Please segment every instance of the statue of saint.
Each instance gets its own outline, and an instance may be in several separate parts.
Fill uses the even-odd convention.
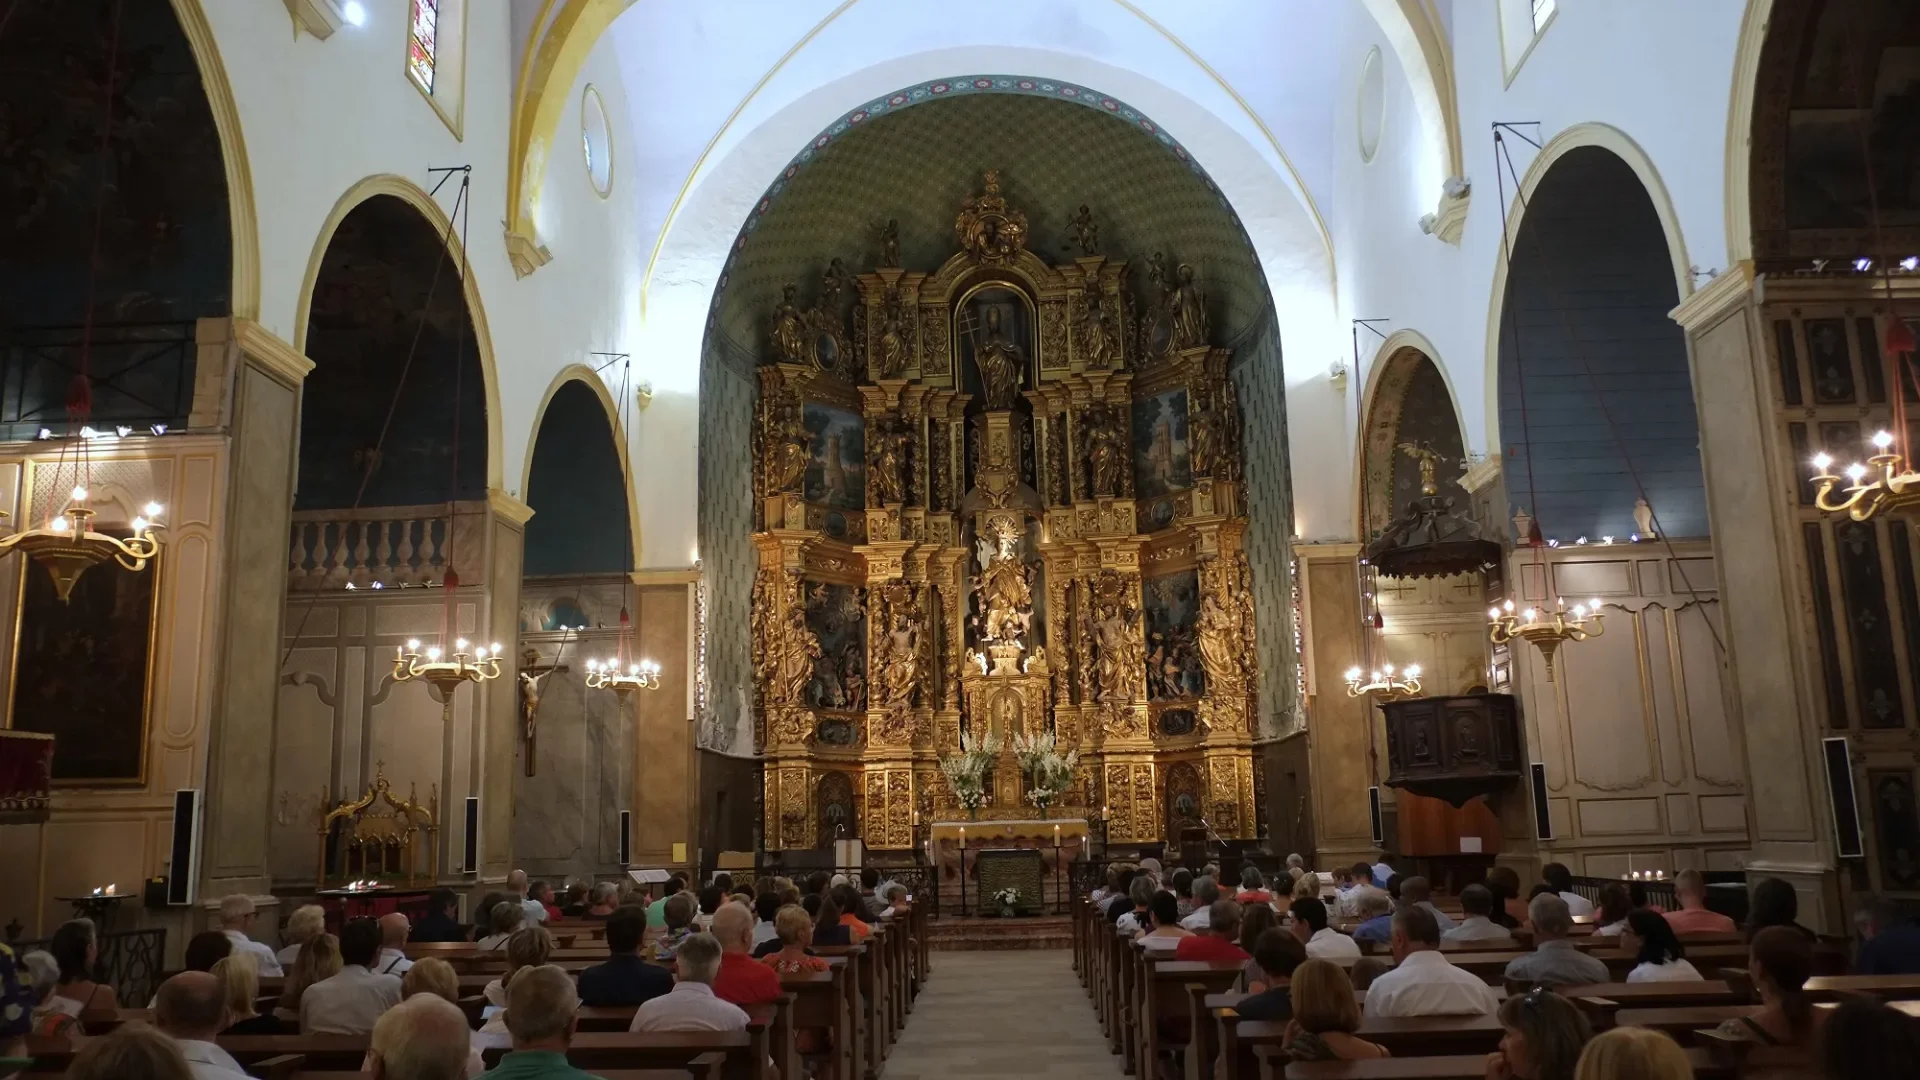
[[[782,493],[800,490],[810,458],[811,439],[804,426],[799,406],[791,404],[784,408],[779,426],[774,459],[773,491]]]
[[[997,546],[991,561],[987,565],[979,585],[985,617],[984,636],[990,643],[1019,644],[1031,613],[1031,584],[1027,569],[1018,558],[1015,537],[1005,533],[996,535]]]
[[[1012,408],[1020,387],[1025,367],[1024,348],[1007,338],[1001,327],[1000,312],[997,307],[987,307],[985,318],[985,338],[978,343],[975,359],[988,410],[1002,410]]]
[[[1197,389],[1190,396],[1188,443],[1190,470],[1194,476],[1209,476],[1212,471],[1218,424],[1209,394],[1205,389]]]
[[[878,265],[884,268],[895,268],[901,266],[899,243],[899,228],[897,219],[889,219],[880,229],[881,253]]]
[[[808,346],[805,319],[796,304],[797,286],[789,282],[783,289],[783,299],[775,309],[771,337],[773,360],[778,363],[813,364],[813,356]]]
[[[1085,452],[1089,467],[1093,495],[1097,497],[1121,495],[1124,487],[1124,471],[1129,461],[1125,437],[1115,420],[1112,412],[1106,405],[1094,405],[1085,415],[1086,445]]]
[[[1241,666],[1240,651],[1242,647],[1236,614],[1223,602],[1216,590],[1208,590],[1203,593],[1197,628],[1198,645],[1207,680],[1207,692],[1233,692],[1239,689]]]
[[[1182,263],[1178,268],[1178,283],[1172,289],[1170,297],[1173,320],[1173,339],[1175,348],[1186,348],[1207,345],[1209,333],[1208,319],[1203,296],[1194,281],[1194,272],[1191,265]]]
[[[883,320],[879,337],[879,378],[899,378],[906,365],[906,335],[901,300],[897,289],[889,289],[883,309]]]
[[[785,629],[780,674],[784,702],[797,707],[807,707],[807,690],[813,678],[816,664],[823,654],[818,637],[807,627],[804,608],[794,607],[789,610]]]
[[[1111,366],[1117,357],[1117,343],[1099,293],[1090,289],[1086,295],[1087,302],[1076,329],[1081,356],[1090,368],[1103,370]]]
[[[871,501],[880,505],[904,503],[907,459],[910,437],[897,420],[884,417],[878,425],[871,441],[872,461],[869,471],[869,484]]]
[[[1099,254],[1098,228],[1088,206],[1083,204],[1069,222],[1073,234],[1071,242],[1077,244],[1083,256],[1095,256]]]

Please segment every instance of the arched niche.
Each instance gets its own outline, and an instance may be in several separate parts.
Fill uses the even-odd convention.
[[[1636,532],[1635,504],[1643,487],[1661,533],[1678,538],[1708,536],[1697,417],[1684,334],[1668,315],[1680,297],[1668,227],[1636,168],[1612,149],[1578,144],[1556,154],[1543,173],[1527,178],[1496,307],[1498,440],[1511,510],[1525,509],[1538,520],[1544,537],[1570,543],[1581,537],[1626,539]]]
[[[440,230],[405,199],[379,193],[357,203],[338,221],[314,270],[310,303],[304,319],[304,350],[316,365],[304,388],[296,510],[425,505],[487,497],[490,446],[487,386],[476,331],[457,265]]]
[[[608,401],[582,378],[568,378],[551,394],[541,415],[532,449],[525,488],[525,500],[535,514],[526,524],[523,569],[526,576],[620,574],[633,567],[634,552],[631,540],[629,486]]]
[[[1466,509],[1470,498],[1458,480],[1467,463],[1467,452],[1451,390],[1437,363],[1420,345],[1395,344],[1398,335],[1388,341],[1385,359],[1375,367],[1362,447],[1361,502],[1362,535],[1369,540],[1405,509],[1407,502],[1421,494],[1419,460],[1400,449],[1403,444],[1429,448],[1439,455],[1435,472],[1441,495],[1455,499],[1456,508]]]

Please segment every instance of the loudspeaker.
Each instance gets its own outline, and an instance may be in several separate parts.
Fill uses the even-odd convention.
[[[1846,737],[1827,737],[1822,740],[1823,759],[1827,778],[1836,838],[1836,850],[1841,858],[1858,858],[1864,856],[1848,743]]]
[[[618,863],[623,869],[630,864],[631,846],[631,810],[620,810],[619,816]]]
[[[193,904],[196,898],[201,850],[201,806],[202,792],[198,789],[180,789],[175,791],[170,853],[170,864],[166,898],[169,905],[182,906]]]
[[[478,873],[480,866],[479,835],[479,825],[480,799],[476,796],[465,797],[464,813],[464,829],[461,871],[469,873]]]
[[[1540,840],[1553,840],[1553,832],[1548,803],[1548,788],[1544,762],[1532,762],[1530,766],[1530,784],[1536,831],[1536,838]]]
[[[1371,786],[1368,790],[1371,833],[1372,842],[1376,848],[1383,847],[1385,842],[1383,817],[1380,790],[1379,786]]]

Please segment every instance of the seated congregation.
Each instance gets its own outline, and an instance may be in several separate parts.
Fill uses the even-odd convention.
[[[1276,882],[1249,865],[1231,886],[1214,866],[1165,872],[1155,858],[1112,867],[1104,885],[1078,901],[1074,961],[1112,1051],[1132,1076],[1210,1080],[1335,1077],[1487,1078],[1491,1080],[1659,1080],[1729,1076],[1844,1078],[1912,1075],[1920,1048],[1920,928],[1888,903],[1872,903],[1858,916],[1858,944],[1817,935],[1796,923],[1795,891],[1783,881],[1765,878],[1752,889],[1744,925],[1708,907],[1708,888],[1700,872],[1684,869],[1672,880],[1671,910],[1652,903],[1638,882],[1576,882],[1564,866],[1550,864],[1524,899],[1516,872],[1499,866],[1454,896],[1438,897],[1427,880],[1365,863],[1319,875],[1293,856]]]
[[[279,951],[252,938],[253,904],[241,895],[221,904],[221,929],[196,934],[186,945],[184,969],[164,976],[150,1002],[122,1002],[97,976],[100,939],[91,920],[77,919],[62,926],[43,950],[0,953],[5,1008],[0,1047],[0,1076],[65,1076],[79,1080],[232,1080],[245,1076],[375,1077],[384,1080],[458,1080],[464,1078],[706,1077],[745,1080],[814,1077],[851,1080],[870,1073],[891,1049],[927,971],[925,914],[906,903],[904,890],[868,870],[861,881],[818,873],[801,882],[771,875],[737,885],[723,872],[699,889],[677,874],[654,894],[629,882],[570,885],[563,897],[516,870],[505,893],[486,895],[463,925],[454,892],[438,891],[417,923],[401,912],[338,920],[318,904],[298,907],[281,928]]]

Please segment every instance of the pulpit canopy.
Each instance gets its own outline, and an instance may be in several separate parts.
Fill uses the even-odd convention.
[[[1384,702],[1380,706],[1386,717],[1389,768],[1388,785],[1418,794],[1440,798],[1459,808],[1475,796],[1496,793],[1513,785],[1524,773],[1525,763],[1515,698],[1502,693],[1447,697],[1423,697]]]

